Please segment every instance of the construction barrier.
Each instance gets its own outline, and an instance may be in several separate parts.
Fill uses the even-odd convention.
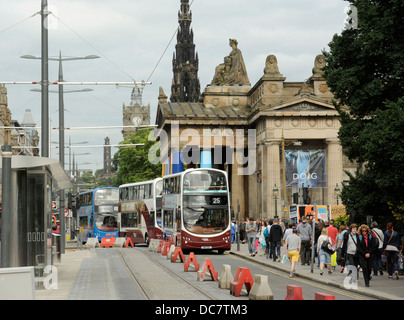
[[[161,253],[163,247],[165,243],[165,241],[161,240],[160,239],[159,244],[157,249],[157,253]]]
[[[193,252],[190,252],[190,253],[186,262],[184,265],[184,272],[188,271],[188,269],[190,265],[191,261],[193,263],[196,270],[197,272],[199,269],[199,265]]]
[[[157,252],[159,244],[159,240],[157,239],[151,239],[149,247],[149,250],[153,252]]]
[[[167,241],[168,242],[165,242],[161,252],[163,256],[166,256],[170,248],[171,244],[171,243]]]
[[[240,296],[241,290],[243,286],[244,285],[245,285],[247,292],[248,293],[249,293],[254,283],[254,281],[251,274],[249,268],[239,267],[236,275],[234,279],[230,284],[230,294],[236,296],[236,297]]]
[[[125,240],[127,239],[120,237],[116,238],[116,239],[114,243],[114,247],[116,247],[120,248],[124,247],[125,243]]]
[[[268,282],[268,276],[266,275],[254,275],[254,283],[249,294],[249,300],[274,300],[274,297],[271,289]]]
[[[171,245],[168,252],[167,253],[167,259],[171,260],[171,257],[175,249],[175,245],[171,244]]]
[[[321,292],[316,292],[315,295],[315,300],[335,300],[335,296],[333,295],[328,294]]]
[[[216,272],[211,261],[211,259],[207,258],[205,258],[203,262],[200,270],[198,270],[197,275],[197,280],[200,281],[204,281],[204,278],[205,274],[209,272],[213,281],[218,281],[218,272]]]
[[[114,245],[116,238],[112,237],[113,238],[102,238],[101,241],[101,245],[99,245],[103,248],[110,247],[112,248]]]
[[[287,294],[285,298],[285,300],[304,300],[302,296],[302,287],[294,285],[287,285]]]
[[[171,256],[171,262],[175,263],[176,262],[179,257],[182,263],[186,262],[185,261],[185,257],[182,251],[181,247],[175,247],[175,249],[172,255]]]
[[[92,248],[99,247],[100,245],[100,244],[98,240],[98,238],[88,238],[86,244],[86,246]]]
[[[231,266],[226,264],[222,266],[222,272],[219,278],[219,288],[224,289],[230,289],[230,282],[234,279],[232,274],[231,271]]]
[[[131,239],[132,238],[128,237],[125,244],[125,248],[127,248],[130,244],[132,248],[134,248],[134,244]]]

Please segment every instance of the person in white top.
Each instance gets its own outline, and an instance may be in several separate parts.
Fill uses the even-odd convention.
[[[328,237],[328,232],[327,228],[323,228],[321,232],[321,234],[318,239],[317,246],[317,252],[319,257],[320,265],[320,275],[323,275],[323,271],[325,263],[327,265],[328,273],[330,274],[332,273],[331,268],[331,254],[327,252],[324,251],[321,247],[324,241],[328,240],[331,244],[331,240],[329,236]]]

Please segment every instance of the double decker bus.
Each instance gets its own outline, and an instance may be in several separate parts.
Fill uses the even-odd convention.
[[[119,237],[130,238],[133,244],[142,243],[149,244],[149,238],[162,239],[162,231],[161,227],[162,221],[161,213],[162,187],[162,178],[155,178],[157,179],[147,181],[125,184],[119,187]]]
[[[221,253],[231,248],[231,218],[230,203],[227,173],[221,170],[208,168],[199,168],[197,169],[188,169],[180,173],[165,176],[163,179],[163,197],[162,201],[163,231],[163,237],[175,245],[185,249],[216,249]]]
[[[118,211],[119,189],[114,187],[100,187],[91,191],[79,193],[78,204],[80,235],[82,242],[87,242],[88,237],[97,237],[100,242],[102,238],[118,237]]]

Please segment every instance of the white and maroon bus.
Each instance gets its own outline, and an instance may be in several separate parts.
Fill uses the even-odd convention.
[[[163,180],[162,215],[162,224],[163,238],[184,249],[212,249],[217,250],[221,253],[231,248],[231,220],[230,203],[227,173],[221,170],[209,168],[199,168],[197,169],[188,169],[182,172],[165,176]]]
[[[161,205],[162,195],[162,178],[157,178],[153,180],[126,184],[119,186],[119,203],[118,207],[119,213],[118,217],[119,223],[119,237],[130,238],[133,243],[144,243],[149,244],[149,239],[153,238],[162,239],[162,227]]]

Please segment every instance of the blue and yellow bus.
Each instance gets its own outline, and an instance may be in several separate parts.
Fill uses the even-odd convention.
[[[118,237],[118,212],[119,192],[119,188],[111,187],[100,187],[102,188],[97,188],[91,191],[80,193],[77,204],[79,217],[80,236],[83,243],[87,241],[88,238],[97,237],[100,242],[102,238],[107,238]]]

